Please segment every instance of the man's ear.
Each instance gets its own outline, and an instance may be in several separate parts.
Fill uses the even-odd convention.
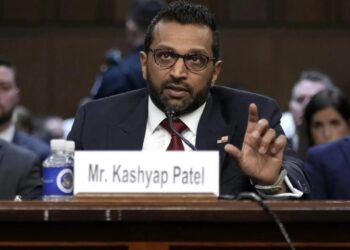
[[[140,60],[142,72],[144,80],[147,80],[147,54],[143,51],[141,51],[140,54]]]
[[[212,81],[212,86],[214,85],[221,71],[223,61],[222,60],[218,60],[215,64],[214,66],[212,78],[211,83]]]

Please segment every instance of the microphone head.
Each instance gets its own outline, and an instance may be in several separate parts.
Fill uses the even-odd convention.
[[[165,113],[167,118],[173,118],[176,114],[175,110],[173,108],[167,107],[165,109]]]

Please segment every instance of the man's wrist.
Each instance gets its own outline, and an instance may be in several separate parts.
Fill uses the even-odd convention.
[[[259,184],[254,185],[254,188],[258,191],[263,193],[267,195],[273,195],[281,192],[283,188],[283,186],[284,180],[287,174],[287,172],[283,167],[276,181],[271,185],[257,185]]]

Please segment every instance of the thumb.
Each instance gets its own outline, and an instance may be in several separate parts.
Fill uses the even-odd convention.
[[[238,148],[231,144],[226,144],[224,148],[227,153],[229,154],[238,161],[241,157],[242,153],[241,152]]]

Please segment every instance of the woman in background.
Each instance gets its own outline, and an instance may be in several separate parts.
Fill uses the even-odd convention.
[[[326,90],[320,92],[312,98],[305,110],[304,117],[304,128],[306,133],[302,139],[305,144],[302,144],[306,150],[308,146],[313,146],[307,152],[305,160],[305,170],[310,181],[311,185],[311,199],[350,199],[350,187],[349,183],[350,177],[350,159],[349,152],[350,114],[350,104],[346,95],[338,90]]]
[[[300,144],[298,153],[301,158],[304,159],[307,151],[310,147],[339,139],[350,133],[350,103],[348,97],[338,89],[333,89],[331,90],[325,90],[321,91],[310,99],[310,101],[304,111],[302,127],[300,138]]]

